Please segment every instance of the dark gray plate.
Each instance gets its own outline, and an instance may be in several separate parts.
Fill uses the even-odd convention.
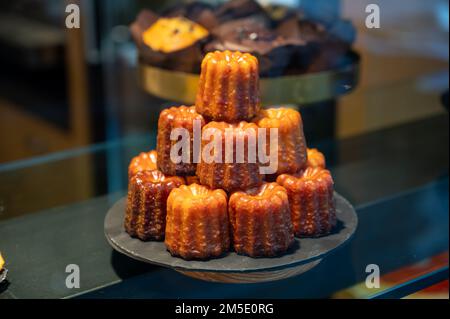
[[[336,192],[335,197],[337,212],[338,224],[334,232],[326,236],[315,238],[296,238],[296,243],[287,253],[278,257],[268,258],[252,258],[231,252],[219,258],[202,261],[187,261],[177,257],[173,257],[166,249],[164,242],[157,242],[153,241],[145,242],[130,237],[125,231],[123,226],[126,198],[120,199],[108,212],[105,218],[104,229],[107,240],[116,250],[138,260],[162,266],[186,271],[237,272],[254,272],[280,269],[308,263],[323,257],[340,246],[351,238],[357,228],[357,215],[352,205]]]

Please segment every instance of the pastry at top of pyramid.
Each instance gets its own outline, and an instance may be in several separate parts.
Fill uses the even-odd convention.
[[[256,115],[260,107],[259,80],[258,59],[252,55],[247,53],[224,51],[216,51],[208,53],[202,61],[200,78],[196,101],[196,110],[209,120],[222,121],[233,123],[244,120],[248,121]]]

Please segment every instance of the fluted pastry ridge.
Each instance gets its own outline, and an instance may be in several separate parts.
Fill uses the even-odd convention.
[[[334,200],[334,183],[331,174],[328,170],[318,167],[309,167],[304,170],[294,175],[283,174],[277,177],[277,183],[286,188],[288,194],[292,220],[296,237],[312,237],[321,236],[329,233],[336,224],[336,212]]]
[[[167,201],[167,218],[165,242],[167,248],[172,255],[181,257],[185,259],[205,259],[219,256],[228,250],[230,244],[227,205],[227,194],[222,190],[212,190],[207,187],[195,183],[188,186],[183,185],[173,190],[170,194]]]
[[[202,132],[211,132],[212,139],[208,140],[202,140],[202,149],[216,138],[220,138],[219,145],[221,145],[221,162],[206,162],[204,158],[197,166],[197,170],[196,174],[199,179],[200,183],[214,189],[219,188],[229,191],[250,188],[259,185],[263,182],[263,176],[259,170],[260,164],[257,156],[257,150],[252,152],[255,156],[254,160],[249,156],[248,147],[252,145],[249,138],[249,133],[254,132],[255,149],[257,147],[258,127],[253,123],[249,123],[244,121],[234,124],[223,122],[215,122],[213,121],[204,126]],[[243,154],[238,157],[239,144],[244,146]],[[225,136],[228,129],[231,142],[227,143]],[[227,160],[226,149],[230,150],[229,160]],[[241,164],[238,159],[242,159]]]
[[[200,79],[195,103],[197,111],[209,120],[220,121],[225,121],[231,123],[243,120],[248,121],[256,115],[260,107],[259,81],[258,60],[250,54],[246,53],[226,51],[217,51],[208,53],[202,61]]]
[[[133,157],[131,161],[130,162],[128,170],[128,175],[129,179],[137,173],[141,171],[148,170],[153,170],[157,169],[157,154],[156,150],[152,150],[148,152],[142,152],[137,156]]]
[[[275,256],[287,251],[294,241],[294,236],[287,193],[285,189],[276,183],[265,183],[258,187],[244,191],[239,191],[232,194],[229,203],[229,215],[234,248],[237,253],[248,255],[252,257],[271,256]]]
[[[303,129],[303,124],[301,116],[298,111],[288,108],[280,107],[282,108],[276,108],[262,109],[253,121],[261,128],[266,128],[266,141],[270,141],[269,136],[271,127],[278,129],[278,169],[274,176],[285,173],[294,173],[305,167],[307,159],[307,150]],[[267,143],[267,154],[270,148],[276,146],[272,143]]]
[[[131,177],[129,182],[125,217],[124,226],[127,233],[144,241],[149,239],[160,240],[164,238],[166,219],[166,206],[169,193],[175,188],[185,183],[183,178],[175,176],[166,176],[158,170],[146,170],[137,173]]]
[[[159,169],[165,174],[170,175],[178,175],[182,176],[187,175],[194,175],[196,170],[196,164],[194,160],[193,136],[194,122],[196,119],[200,124],[200,129],[205,123],[203,116],[197,113],[194,106],[180,106],[178,107],[173,107],[163,110],[160,114],[158,124],[157,146],[158,160],[157,164]],[[189,161],[185,162],[175,163],[171,158],[170,154],[171,148],[178,142],[170,140],[170,136],[173,129],[184,129],[188,131],[190,138],[190,148]]]
[[[325,156],[318,149],[314,148],[310,149],[308,147],[307,152],[307,166],[310,167],[315,167],[324,168],[326,167],[326,163]]]

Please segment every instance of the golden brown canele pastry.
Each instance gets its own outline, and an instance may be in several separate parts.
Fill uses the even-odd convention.
[[[260,107],[259,81],[258,60],[253,56],[247,53],[224,51],[209,52],[202,61],[200,78],[195,105],[198,112],[209,120],[219,121],[223,121],[231,123],[238,122],[242,120],[248,121],[256,115]]]
[[[133,157],[133,158],[130,163],[128,169],[128,177],[129,179],[137,173],[141,171],[148,170],[153,170],[157,169],[157,154],[156,150],[152,150],[148,152],[142,152],[137,156]]]
[[[307,166],[310,167],[315,167],[324,168],[326,167],[326,163],[325,156],[318,149],[312,148],[314,149],[307,149]]]
[[[202,116],[196,112],[195,107],[180,106],[178,107],[173,107],[163,110],[160,114],[158,124],[157,147],[157,154],[158,160],[157,165],[159,170],[168,175],[177,175],[181,176],[188,175],[194,175],[196,170],[196,164],[193,158],[193,134],[194,121],[197,120],[200,125],[200,129],[205,123],[205,122]],[[171,131],[178,128],[186,129],[190,137],[190,152],[189,161],[177,163],[172,160],[170,155],[171,149],[177,142],[170,139]]]
[[[276,183],[266,183],[256,188],[250,189],[246,191],[239,191],[232,194],[229,201],[229,215],[234,248],[237,253],[248,255],[252,257],[275,256],[287,251],[294,241],[293,224],[292,226],[288,197],[286,190]]]
[[[167,248],[172,255],[181,257],[185,259],[205,259],[219,256],[228,251],[230,243],[227,207],[227,194],[222,190],[212,190],[207,187],[196,184],[192,184],[188,186],[183,185],[175,189],[171,192],[167,201],[167,218],[165,242]]]
[[[278,168],[275,176],[284,173],[294,173],[305,167],[307,159],[307,148],[303,130],[303,124],[301,116],[298,111],[288,108],[270,108],[261,110],[253,122],[257,124],[261,128],[266,128],[266,141],[270,141],[269,137],[270,129],[273,128],[278,128]],[[267,142],[268,151],[270,147],[274,147],[275,146]]]
[[[185,183],[183,177],[170,176],[166,176],[158,170],[147,171],[139,172],[132,176],[129,182],[125,218],[124,226],[127,233],[142,240],[162,240],[164,237],[166,217],[166,206],[167,198],[171,190]]]
[[[200,184],[198,177],[195,175],[193,176],[185,176],[186,184],[186,185],[195,184],[193,183]]]
[[[201,184],[214,189],[218,188],[226,190],[228,192],[235,190],[242,190],[260,185],[263,181],[263,175],[259,171],[259,163],[257,153],[257,131],[258,127],[255,124],[242,121],[236,124],[231,124],[224,122],[211,122],[203,127],[202,134],[209,132],[211,135],[210,139],[202,139],[202,160],[197,166],[197,176]],[[219,155],[219,161],[214,158],[207,162],[205,158],[205,154],[216,154],[214,150],[207,152],[208,145],[214,144],[220,146],[220,150],[216,150]],[[254,139],[255,150],[248,152],[248,147],[251,147],[252,135]],[[240,151],[241,149],[239,145],[243,145],[245,151]],[[229,134],[229,141],[227,144],[226,134]],[[254,158],[250,157],[254,155]]]
[[[143,42],[153,50],[165,53],[169,53],[187,48],[202,39],[207,37],[210,33],[205,28],[195,22],[183,17],[175,17],[167,18],[161,17],[142,33]]]
[[[316,167],[316,168],[309,167],[299,173],[293,175],[283,174],[277,177],[277,183],[286,188],[289,199],[292,220],[294,227],[295,236],[300,237],[314,237],[329,234],[336,224],[336,212],[333,194],[334,190],[333,181],[331,174],[328,170]]]

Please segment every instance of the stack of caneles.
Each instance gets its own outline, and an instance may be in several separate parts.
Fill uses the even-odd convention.
[[[170,254],[186,259],[204,259],[222,256],[231,249],[239,254],[255,257],[277,256],[287,251],[294,242],[294,237],[316,237],[328,234],[336,224],[335,207],[333,197],[333,181],[329,171],[325,167],[325,158],[317,149],[307,149],[301,116],[298,111],[288,108],[260,109],[258,60],[248,53],[215,51],[207,54],[202,62],[200,79],[195,106],[172,107],[161,112],[158,125],[157,150],[146,153],[142,153],[131,161],[129,168],[129,183],[125,222],[125,229],[132,236],[144,240],[164,240]],[[264,164],[249,154],[249,130],[255,130],[255,138],[259,138],[258,128],[266,128],[267,149],[261,151],[268,155],[274,145],[268,143],[271,128],[278,128],[278,148],[271,151],[277,152],[278,164],[276,172],[269,175],[261,174],[260,169]],[[194,120],[200,124],[202,134],[206,131],[211,138],[197,142],[202,149],[215,139],[213,145],[220,145],[223,155],[226,149],[230,151],[221,161],[194,158]],[[176,163],[171,160],[171,150],[177,141],[171,139],[172,129],[183,128],[191,134],[189,159]],[[238,145],[244,145],[244,154],[238,154]]]

